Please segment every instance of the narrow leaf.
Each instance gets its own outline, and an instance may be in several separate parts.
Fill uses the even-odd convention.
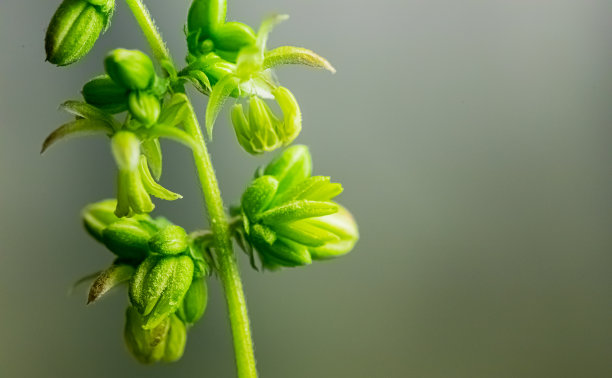
[[[306,200],[299,200],[271,209],[265,212],[258,217],[261,222],[271,225],[276,225],[308,218],[317,217],[333,214],[338,211],[338,205],[331,202],[310,201]]]
[[[106,122],[110,126],[114,129],[120,128],[120,124],[115,120],[113,116],[106,112],[92,105],[88,104],[84,102],[76,101],[67,101],[60,106],[60,107],[67,112],[76,116],[84,118],[90,120],[97,120]]]
[[[171,201],[183,198],[180,194],[175,193],[165,188],[156,182],[151,175],[147,162],[147,159],[143,156],[141,156],[139,167],[141,178],[144,186],[147,192],[152,195],[160,199]]]
[[[100,274],[91,286],[88,297],[88,304],[93,303],[96,301],[113,288],[131,278],[135,270],[132,266],[124,264],[119,265],[112,265],[106,270]]]
[[[43,143],[41,153],[43,153],[52,145],[61,140],[75,137],[92,135],[103,134],[110,136],[113,134],[113,130],[106,122],[84,119],[77,119],[77,120],[64,124],[50,134]]]
[[[331,64],[331,63],[311,50],[299,47],[289,46],[281,46],[265,53],[264,62],[264,69],[274,68],[280,65],[298,64],[320,69],[324,69],[329,71],[332,73],[336,73],[336,69]]]
[[[279,235],[287,238],[301,244],[314,247],[318,247],[330,242],[335,242],[340,241],[340,237],[333,233],[310,223],[306,220],[304,220],[286,224],[282,224],[275,227],[275,229]]]

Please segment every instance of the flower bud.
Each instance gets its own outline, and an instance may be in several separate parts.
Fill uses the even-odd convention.
[[[115,5],[114,0],[64,0],[55,13],[50,22],[45,39],[45,48],[48,61],[59,66],[69,65],[83,58],[91,49],[102,31],[109,25]]]
[[[87,103],[112,114],[120,113],[127,110],[128,90],[118,85],[107,75],[103,75],[95,78],[86,83],[82,90],[83,97]]]
[[[110,52],[105,59],[105,68],[108,75],[118,84],[126,88],[133,90],[144,90],[150,88],[154,82],[155,72],[153,63],[147,55],[137,50],[116,49]]]
[[[161,108],[159,99],[153,95],[146,92],[138,91],[133,91],[129,94],[128,105],[129,111],[134,118],[146,126],[150,126],[157,122],[161,112]]]
[[[208,296],[207,284],[204,278],[200,277],[201,278],[194,279],[181,304],[176,313],[177,316],[187,324],[191,325],[197,322],[203,315],[206,309]]]
[[[311,162],[307,148],[303,146],[296,146],[288,149],[264,169],[265,174],[254,179],[242,196],[241,205],[244,233],[247,240],[257,251],[265,268],[274,269],[284,266],[290,267],[310,264],[313,260],[335,257],[349,252],[358,239],[357,225],[348,211],[331,200],[342,192],[342,185],[330,182],[330,177],[318,176],[310,177]]]
[[[245,24],[240,22],[227,22],[216,29],[212,36],[214,43],[215,49],[227,51],[232,51],[236,52],[245,46],[254,45],[256,42],[256,36],[252,28]]]
[[[169,329],[166,337],[164,354],[162,358],[164,362],[174,362],[180,359],[184,353],[187,337],[187,330],[185,324],[175,315],[171,315],[169,319],[170,323]]]
[[[244,113],[242,105],[238,104],[234,105],[231,112],[231,118],[237,138],[242,147],[250,154],[259,154],[277,149],[281,146],[290,144],[298,135],[301,130],[301,113],[297,102],[291,93],[286,88],[280,87],[273,92],[283,112],[283,120],[279,120],[265,102],[257,96],[252,96],[249,101],[248,118]]]
[[[149,242],[149,249],[153,252],[165,255],[173,255],[183,253],[189,246],[189,238],[185,230],[181,226],[172,225],[161,230],[152,237]]]
[[[131,354],[140,362],[144,364],[151,364],[160,361],[164,356],[166,352],[166,342],[171,322],[170,318],[166,318],[155,327],[150,329],[144,329],[144,319],[134,307],[128,306],[126,313],[126,322],[124,330],[124,339],[127,347]]]
[[[130,283],[129,291],[130,299],[140,314],[144,316],[144,329],[154,329],[171,314],[177,310],[190,286],[193,278],[194,264],[190,257],[182,255],[183,256],[150,256],[140,264]]]
[[[117,221],[105,228],[102,234],[102,238],[105,245],[110,251],[119,257],[127,260],[142,261],[147,257],[149,248],[148,244],[151,235],[147,229],[138,220],[130,218],[124,218]]]
[[[103,238],[102,236],[104,229],[120,219],[113,213],[116,207],[116,200],[112,199],[88,205],[82,210],[82,215],[84,226],[88,233],[99,242],[103,242]]]
[[[199,32],[201,40],[208,38],[219,26],[224,24],[226,18],[227,6],[227,0],[194,0],[189,10],[187,26],[188,32]]]

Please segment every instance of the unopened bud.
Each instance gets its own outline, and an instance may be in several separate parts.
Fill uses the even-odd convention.
[[[164,228],[154,235],[149,242],[149,249],[153,252],[165,255],[173,255],[183,253],[189,246],[189,238],[185,230],[179,226],[173,225]]]
[[[151,126],[158,120],[161,110],[160,102],[158,98],[147,92],[133,91],[129,94],[128,107],[130,112],[134,118],[146,126]]]
[[[151,329],[143,329],[144,319],[134,307],[129,306],[126,312],[126,322],[124,330],[124,339],[130,353],[140,362],[144,364],[152,364],[159,361],[164,357],[166,350],[166,341],[170,325],[170,319],[168,318],[161,322],[155,327]]]
[[[82,90],[83,97],[87,103],[113,114],[119,113],[127,110],[128,94],[128,90],[125,88],[116,84],[108,75],[103,75],[95,78],[86,83]]]
[[[200,32],[200,39],[206,39],[220,26],[225,22],[227,7],[227,0],[194,0],[189,10],[187,27],[189,32]]]
[[[162,358],[164,362],[174,362],[180,359],[183,355],[187,339],[187,330],[185,324],[175,315],[171,315],[169,319],[170,324],[168,332],[166,337],[164,354]]]
[[[232,51],[236,52],[245,46],[254,45],[256,42],[256,35],[250,26],[240,22],[227,22],[219,27],[214,31],[212,36],[214,43],[215,49],[218,49],[226,51]]]
[[[130,283],[129,294],[132,303],[144,317],[144,329],[150,329],[155,328],[179,307],[192,282],[194,265],[190,257],[184,256],[150,256],[139,266]]]
[[[78,61],[90,51],[101,33],[110,23],[115,4],[115,0],[64,0],[51,19],[45,38],[45,48],[48,61],[59,66],[67,65]]]
[[[148,244],[151,236],[147,229],[136,219],[128,218],[123,218],[110,225],[103,231],[102,236],[103,242],[109,250],[119,257],[130,260],[141,261],[145,259],[148,253]]]
[[[196,279],[194,279],[181,304],[176,313],[179,318],[188,324],[194,324],[202,317],[206,309],[208,297],[207,283],[203,277]]]
[[[126,88],[133,90],[145,90],[153,85],[155,74],[153,63],[147,55],[137,50],[116,49],[110,52],[105,59],[105,68],[108,75],[118,84]]]

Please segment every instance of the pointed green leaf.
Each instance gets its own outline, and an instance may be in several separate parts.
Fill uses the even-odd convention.
[[[271,246],[264,246],[258,245],[257,247],[259,252],[273,258],[279,265],[291,267],[296,266],[308,265],[312,263],[312,259],[308,251],[307,247],[284,238],[280,238]]]
[[[340,237],[333,233],[322,228],[316,226],[308,222],[308,220],[303,220],[290,223],[282,224],[275,226],[275,230],[278,234],[278,235],[292,240],[298,243],[314,247],[318,247],[330,242],[335,242],[340,241]]]
[[[113,129],[105,122],[97,120],[77,119],[77,120],[64,124],[50,134],[43,143],[41,153],[43,153],[51,146],[60,140],[64,140],[76,137],[94,135],[104,135],[111,136],[113,133]]]
[[[125,264],[114,265],[114,264],[99,275],[92,285],[89,292],[87,304],[93,303],[96,301],[113,288],[122,283],[130,279],[135,270],[132,266]]]
[[[270,225],[276,225],[295,221],[303,219],[322,216],[332,214],[338,211],[338,205],[331,202],[312,201],[304,200],[299,200],[273,208],[257,216],[257,219],[263,223]]]
[[[162,186],[155,181],[151,175],[147,164],[147,160],[143,155],[141,157],[139,166],[140,174],[144,187],[148,193],[160,199],[165,200],[171,201],[183,198],[182,195],[172,192]]]
[[[310,67],[328,70],[332,73],[336,73],[336,69],[331,64],[331,63],[311,50],[299,47],[289,46],[281,46],[265,53],[264,64],[265,69],[273,68],[281,65],[296,64],[305,65]]]

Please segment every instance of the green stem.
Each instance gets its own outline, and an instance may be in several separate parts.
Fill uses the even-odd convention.
[[[212,164],[201,129],[192,105],[189,103],[190,114],[185,124],[186,131],[196,141],[197,147],[193,149],[194,159],[200,182],[204,199],[208,210],[210,225],[214,235],[216,259],[219,265],[218,273],[224,289],[233,337],[238,377],[243,378],[256,378],[257,375],[250,326],[244,293],[237,263],[233,250],[229,227],[219,187]],[[156,59],[174,64],[166,46],[142,0],[126,0],[153,51]]]

